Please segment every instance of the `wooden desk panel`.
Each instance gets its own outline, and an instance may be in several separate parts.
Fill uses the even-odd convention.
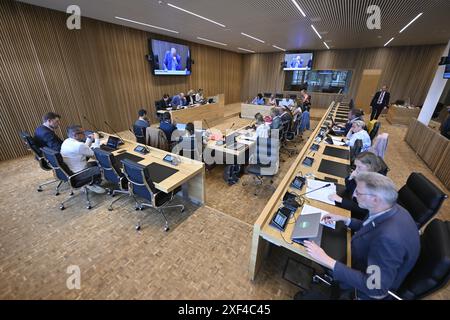
[[[272,106],[262,105],[246,104],[242,103],[241,106],[241,117],[247,119],[254,119],[254,117],[257,113],[261,113],[264,116],[270,116],[270,111],[272,108]]]
[[[295,176],[301,173],[302,175],[311,174],[320,179],[327,177],[335,178],[340,185],[345,183],[343,178],[317,172],[321,159],[326,159],[345,164],[349,164],[349,160],[331,157],[323,155],[326,143],[321,142],[319,151],[315,152],[314,158],[315,160],[312,167],[303,166],[302,162],[306,156],[312,157],[312,152],[310,148],[319,132],[322,125],[328,117],[328,113],[332,111],[334,117],[338,109],[333,107],[335,103],[332,103],[307,142],[304,146],[290,169],[285,176],[255,223],[253,228],[252,247],[250,256],[249,275],[252,280],[254,280],[261,265],[270,243],[283,247],[311,260],[304,247],[298,244],[289,242],[294,227],[293,223],[287,225],[286,229],[283,233],[269,225],[273,215],[282,204],[282,198],[287,191],[299,194],[298,190],[292,189],[290,185]],[[309,205],[316,207],[334,214],[338,214],[346,217],[350,217],[350,211],[315,200],[308,199]],[[347,265],[351,264],[350,246],[351,238],[350,231],[347,234]],[[302,208],[299,208],[296,214],[298,215]],[[348,147],[337,147],[344,149],[348,150]]]
[[[183,195],[195,203],[204,204],[205,200],[205,187],[204,183],[205,179],[205,166],[202,162],[179,156],[166,151],[151,147],[146,147],[151,151],[145,155],[134,151],[135,147],[141,145],[133,141],[124,139],[125,144],[120,146],[120,149],[112,152],[114,156],[123,153],[120,151],[124,150],[128,153],[144,158],[144,159],[137,163],[147,166],[152,163],[157,163],[165,166],[174,168],[179,171],[159,183],[154,183],[157,189],[166,193],[170,192],[181,186],[183,187]],[[163,160],[162,160],[167,154],[178,157],[179,157],[182,162],[175,166]],[[101,142],[105,144],[110,134],[106,133],[101,133],[105,136]]]

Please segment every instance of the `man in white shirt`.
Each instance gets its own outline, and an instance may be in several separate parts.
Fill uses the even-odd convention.
[[[270,129],[269,125],[266,124],[263,117],[260,113],[258,113],[255,115],[256,125],[256,136],[260,138],[268,139],[269,137],[269,133]]]
[[[364,152],[368,150],[371,146],[371,140],[369,135],[366,130],[364,130],[365,123],[360,120],[358,120],[353,122],[351,130],[349,131],[347,135],[346,144],[351,147],[353,147],[355,143],[358,139],[362,140],[363,146],[361,152]]]
[[[286,98],[283,98],[281,102],[280,100],[279,106],[282,107],[288,107],[290,109],[294,107],[295,105],[294,100]]]
[[[82,170],[89,168],[89,172],[92,176],[94,180],[94,183],[101,183],[101,174],[100,169],[94,161],[88,163],[87,159],[94,156],[94,153],[91,147],[100,147],[100,142],[98,134],[94,133],[86,138],[84,131],[81,127],[82,126],[74,125],[67,128],[68,137],[62,144],[60,153],[64,161],[72,172],[76,173]],[[105,190],[97,185],[88,186],[89,189],[97,193],[105,193]]]

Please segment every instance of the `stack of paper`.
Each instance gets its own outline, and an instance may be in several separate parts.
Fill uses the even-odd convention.
[[[343,143],[342,140],[343,139],[337,138],[332,137],[333,143],[333,144],[338,146],[342,146],[346,145],[344,141]]]
[[[311,179],[307,179],[307,187],[306,191],[307,193],[311,191],[313,191],[312,193],[306,194],[307,198],[316,200],[327,203],[328,204],[335,205],[334,201],[329,200],[328,197],[331,194],[335,194],[336,192],[336,185],[333,183],[320,181]],[[313,190],[323,187],[328,184],[330,184],[330,186],[321,189],[316,191],[314,191]]]
[[[326,211],[322,210],[318,208],[307,205],[304,205],[302,210],[300,214],[303,215],[308,214],[319,213],[320,211],[321,215],[321,219],[326,215],[330,214]],[[336,226],[334,221],[330,223],[326,223],[321,220],[321,222],[320,223],[325,226],[330,228],[335,229]]]

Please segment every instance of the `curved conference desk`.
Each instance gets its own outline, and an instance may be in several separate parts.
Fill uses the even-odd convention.
[[[348,112],[348,108],[332,103],[301,151],[299,155],[293,162],[291,167],[266,205],[254,225],[253,231],[249,269],[249,277],[254,280],[264,260],[268,258],[268,250],[271,245],[282,247],[303,257],[313,261],[302,245],[290,241],[294,226],[294,218],[291,217],[285,231],[280,231],[270,225],[272,218],[282,204],[283,197],[287,191],[298,194],[303,194],[306,189],[305,185],[300,191],[292,188],[291,183],[297,175],[310,175],[317,180],[333,181],[336,185],[338,193],[345,183],[345,177],[349,172],[349,148],[345,146],[328,145],[323,141],[319,143],[316,139],[325,123],[331,119],[336,119],[336,115]],[[332,257],[350,265],[351,260],[350,249],[350,233],[343,224],[336,226],[336,231],[325,227],[323,232],[321,246]],[[348,217],[351,215],[349,211],[326,203],[311,199],[307,199],[307,204],[316,208],[332,213]],[[306,156],[314,159],[313,165],[309,167],[302,164]],[[312,151],[311,146],[316,143],[321,147],[316,151]],[[295,213],[295,218],[297,219],[303,207],[299,207]],[[338,153],[345,156],[337,157]],[[333,256],[334,252],[338,256]]]

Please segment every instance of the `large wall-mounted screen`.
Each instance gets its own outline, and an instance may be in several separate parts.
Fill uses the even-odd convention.
[[[158,40],[153,39],[150,41],[151,59],[152,67],[154,75],[191,75],[191,65],[190,50],[188,46],[180,44]]]
[[[290,53],[285,55],[285,65],[284,70],[287,71],[301,71],[310,70],[312,69],[313,57],[313,53]]]

